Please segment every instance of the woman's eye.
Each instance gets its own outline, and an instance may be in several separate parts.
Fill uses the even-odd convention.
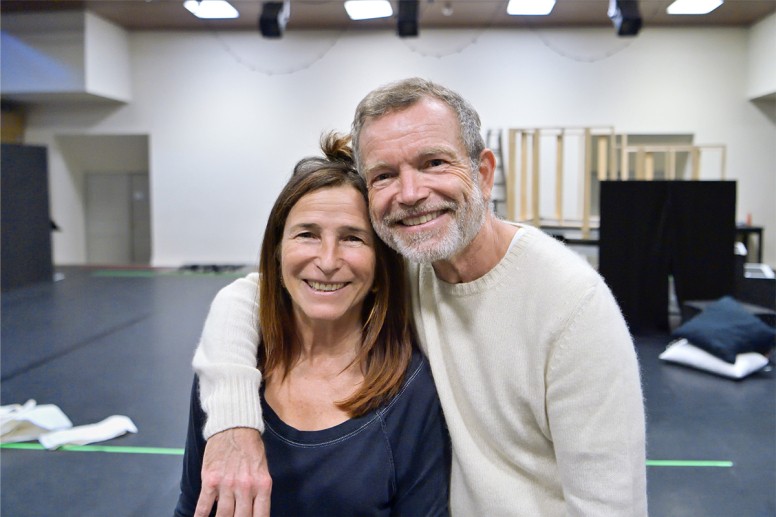
[[[345,241],[352,242],[356,242],[360,243],[365,241],[364,240],[357,236],[353,235],[351,236],[347,236],[345,239]]]

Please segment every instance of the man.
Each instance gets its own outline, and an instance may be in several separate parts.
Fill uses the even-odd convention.
[[[495,155],[483,145],[477,112],[455,92],[422,79],[409,79],[374,90],[358,105],[352,129],[354,153],[369,188],[370,217],[378,235],[409,260],[414,321],[423,351],[428,355],[452,440],[451,511],[458,516],[646,515],[644,416],[638,366],[630,335],[613,297],[600,276],[570,250],[535,228],[500,221],[488,208],[495,170]],[[203,379],[201,401],[210,418],[204,433],[210,437],[203,470],[202,516],[218,496],[220,515],[265,515],[270,486],[257,429],[262,429],[257,392],[260,375],[256,370],[255,277],[242,279],[224,289],[214,300],[193,365]]]

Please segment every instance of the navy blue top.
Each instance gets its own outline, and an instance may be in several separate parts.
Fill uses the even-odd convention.
[[[449,516],[448,503],[450,467],[450,441],[427,360],[415,350],[401,392],[385,405],[360,417],[348,420],[331,428],[318,431],[300,431],[284,423],[266,402],[262,393],[261,399],[265,429],[263,439],[272,481],[271,512],[273,516]],[[205,415],[199,403],[196,378],[192,391],[190,417],[179,500],[175,512],[176,517],[193,515],[201,485],[200,475],[205,444],[201,431],[205,422]]]

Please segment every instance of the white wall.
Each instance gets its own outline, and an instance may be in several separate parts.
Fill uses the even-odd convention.
[[[748,44],[749,49],[748,90],[749,99],[753,99],[768,95],[776,95],[776,12],[765,19],[754,25],[749,32],[750,36]]]
[[[131,92],[130,88],[131,78],[127,32],[119,27],[87,12],[85,16],[85,25],[84,29],[85,39],[84,49],[85,61],[86,91],[90,93],[124,102],[131,102]]]
[[[175,266],[184,263],[251,263],[256,260],[263,227],[271,204],[298,158],[315,152],[321,130],[347,129],[356,104],[371,88],[398,78],[419,74],[459,90],[479,109],[484,128],[549,126],[614,125],[619,132],[694,134],[696,143],[726,143],[728,178],[738,180],[738,219],[751,212],[754,223],[766,226],[766,262],[776,264],[776,125],[747,99],[747,29],[645,29],[635,38],[618,39],[612,30],[423,30],[419,39],[400,39],[391,32],[289,32],[280,40],[264,40],[256,33],[214,33],[158,32],[130,33],[133,102],[121,107],[36,108],[28,118],[27,142],[49,145],[53,218],[77,240],[83,227],[77,190],[55,137],[62,134],[145,134],[149,135],[154,264]],[[83,246],[71,246],[63,234],[54,244],[54,257],[57,264],[83,263]]]

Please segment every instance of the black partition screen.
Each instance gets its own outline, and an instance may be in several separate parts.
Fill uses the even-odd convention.
[[[616,297],[632,332],[668,330],[669,275],[673,276],[678,303],[688,300],[712,300],[734,292],[734,258],[736,183],[732,181],[603,181],[600,192],[600,221],[599,270]]]
[[[46,147],[9,144],[2,144],[0,171],[1,182],[0,187],[1,226],[0,231],[2,235],[0,266],[2,273],[0,285],[4,291],[41,281],[52,281],[53,272],[51,238],[51,222],[49,208],[47,157]]]

